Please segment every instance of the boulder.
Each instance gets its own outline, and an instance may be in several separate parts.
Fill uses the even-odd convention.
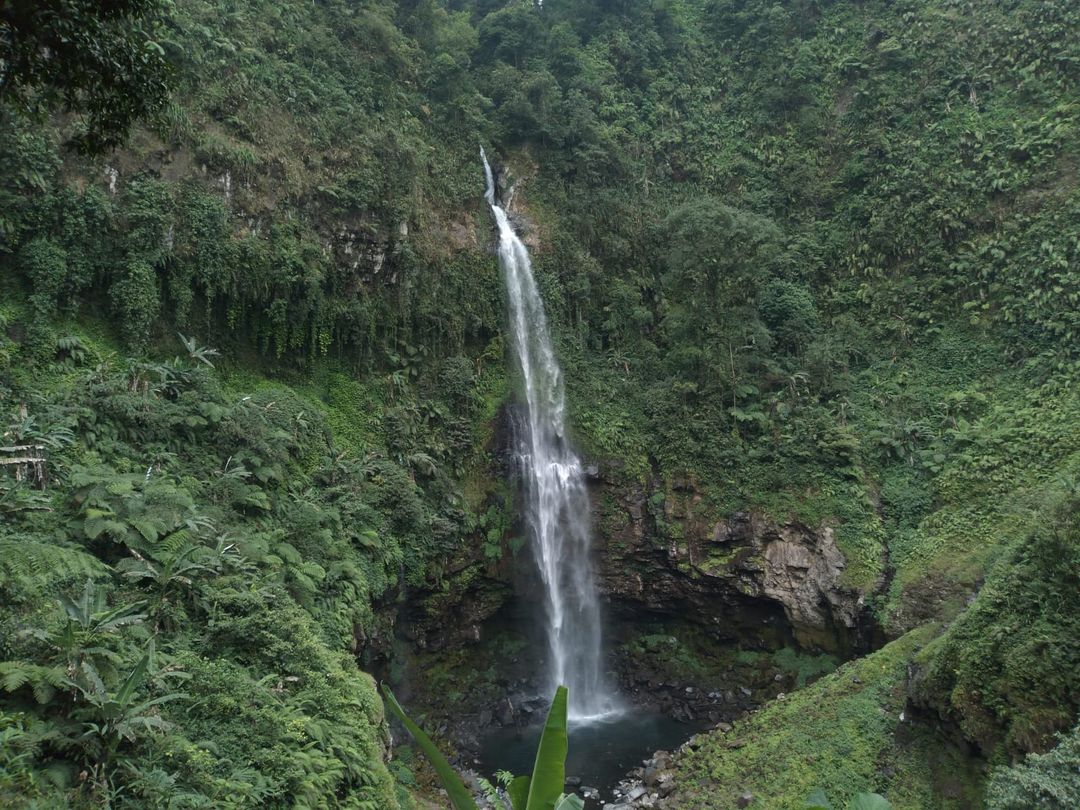
[[[507,698],[497,702],[495,709],[495,715],[499,724],[503,726],[508,726],[513,724],[515,715],[514,708],[510,700]]]
[[[658,795],[662,798],[666,798],[674,792],[676,787],[676,783],[674,778],[671,774],[660,780],[658,787]]]
[[[671,768],[673,764],[673,761],[670,752],[661,750],[655,752],[651,760],[657,769],[662,770],[667,770]]]

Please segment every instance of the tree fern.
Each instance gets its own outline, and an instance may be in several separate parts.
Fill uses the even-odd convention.
[[[24,661],[0,661],[0,688],[9,693],[14,693],[25,687],[29,687],[38,703],[43,705],[51,702],[57,691],[61,690],[71,685],[63,666],[43,666]]]
[[[107,575],[110,570],[109,566],[83,550],[75,547],[31,540],[23,538],[0,537],[0,587],[15,594],[26,592],[34,593],[54,584],[75,579],[95,579]]]

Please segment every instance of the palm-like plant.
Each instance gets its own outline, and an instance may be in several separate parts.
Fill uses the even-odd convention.
[[[49,494],[31,486],[28,482],[11,481],[5,479],[0,481],[0,514],[7,514],[12,515],[27,512],[47,512],[52,511],[52,500]]]
[[[191,359],[204,364],[212,368],[215,366],[210,358],[220,355],[219,350],[212,348],[202,347],[198,345],[194,337],[188,337],[178,332],[178,335],[184,347],[187,351]]]
[[[78,687],[85,704],[76,710],[76,717],[84,721],[84,737],[92,736],[98,738],[105,746],[107,751],[114,751],[123,740],[134,741],[146,731],[168,731],[169,724],[152,708],[167,702],[185,697],[184,693],[169,693],[153,698],[137,701],[137,693],[146,680],[152,655],[152,650],[144,654],[116,691],[110,691],[92,670],[87,670],[87,685]]]
[[[215,565],[216,560],[204,546],[188,545],[175,554],[169,555],[160,560],[149,559],[131,549],[132,556],[121,561],[116,567],[127,577],[150,586],[154,592],[150,607],[154,620],[155,634],[161,626],[165,607],[177,592],[193,588],[197,579],[206,576],[215,576],[219,571],[219,566]]]
[[[43,426],[39,424],[35,416],[28,413],[25,406],[21,406],[11,417],[3,432],[0,436],[5,444],[26,444],[31,443],[43,445],[53,449],[60,449],[75,442],[75,434],[67,425],[57,424]]]
[[[92,579],[88,579],[78,599],[62,596],[60,602],[65,614],[65,622],[58,633],[51,636],[66,664],[69,677],[75,679],[90,668],[100,680],[100,668],[108,668],[117,662],[120,656],[104,645],[105,638],[126,626],[141,623],[147,615],[140,612],[146,602],[140,602],[108,608],[105,603],[104,593],[98,589]]]
[[[177,553],[191,543],[191,539],[208,535],[213,529],[212,522],[196,510],[194,501],[186,490],[164,479],[149,480],[149,475],[131,474],[121,476],[106,468],[76,467],[70,477],[75,490],[74,499],[81,522],[77,524],[88,540],[106,538],[135,550],[150,554]]]
[[[55,629],[29,628],[18,634],[24,638],[33,638],[48,645],[50,650],[42,664],[21,660],[0,662],[0,688],[8,692],[15,692],[25,687],[31,689],[38,704],[48,704],[61,692],[69,697],[77,697],[82,690],[115,677],[116,665],[123,659],[109,644],[110,638],[125,627],[141,623],[147,616],[139,612],[146,603],[140,602],[110,608],[106,605],[103,591],[99,590],[93,579],[89,578],[78,597],[61,596],[59,603],[62,610],[62,623]]]
[[[81,699],[72,713],[73,719],[80,722],[82,731],[74,742],[85,752],[90,762],[89,769],[97,786],[107,791],[111,780],[110,776],[121,746],[126,742],[134,742],[149,734],[168,731],[171,725],[160,716],[157,707],[167,702],[186,697],[183,693],[167,693],[152,698],[140,699],[140,690],[147,680],[154,651],[152,645],[115,691],[108,689],[92,667],[83,663],[84,684],[76,684]],[[170,675],[183,676],[187,674],[174,671]]]

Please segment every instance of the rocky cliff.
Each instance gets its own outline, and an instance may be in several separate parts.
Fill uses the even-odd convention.
[[[597,471],[592,483],[597,532],[597,544],[603,587],[616,613],[629,617],[644,611],[707,625],[715,636],[775,645],[790,640],[806,648],[847,654],[873,645],[873,622],[861,593],[844,585],[845,559],[835,543],[832,526],[812,527],[796,521],[779,522],[757,512],[741,512],[723,517],[711,513],[691,479],[668,482],[650,480],[646,486],[628,486]]]
[[[780,522],[756,511],[720,516],[713,514],[692,481],[631,483],[594,465],[589,468],[598,572],[616,627],[669,618],[701,625],[718,641],[734,641],[773,648],[793,643],[808,650],[849,655],[879,646],[882,639],[862,593],[844,584],[845,561],[830,525],[810,526],[797,521]],[[496,563],[485,558],[479,540],[448,567],[449,574],[438,591],[412,593],[398,619],[399,633],[420,649],[431,651],[484,639],[484,623],[491,620],[517,591],[528,591],[532,580],[531,559],[525,549]]]

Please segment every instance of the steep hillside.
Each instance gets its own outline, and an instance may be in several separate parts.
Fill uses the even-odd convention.
[[[415,651],[470,650],[526,565],[504,461],[506,411],[516,400],[503,340],[503,303],[477,154],[484,143],[533,256],[564,367],[575,437],[591,463],[602,586],[619,617],[673,618],[748,640],[766,615],[803,648],[865,657],[750,717],[679,761],[674,808],[752,793],[755,807],[798,807],[813,788],[878,789],[901,807],[1020,807],[1044,789],[1064,808],[1078,789],[1060,774],[1074,741],[1011,769],[1074,728],[1080,708],[1077,355],[1080,290],[1080,10],[1065,0],[851,2],[735,0],[402,0],[178,0],[162,6],[151,35],[173,68],[171,102],[116,151],[85,157],[63,146],[85,123],[76,112],[36,119],[0,103],[0,399],[5,420],[0,487],[0,661],[0,797],[28,805],[392,807],[411,803],[409,769],[391,757],[368,667],[395,675]]]

